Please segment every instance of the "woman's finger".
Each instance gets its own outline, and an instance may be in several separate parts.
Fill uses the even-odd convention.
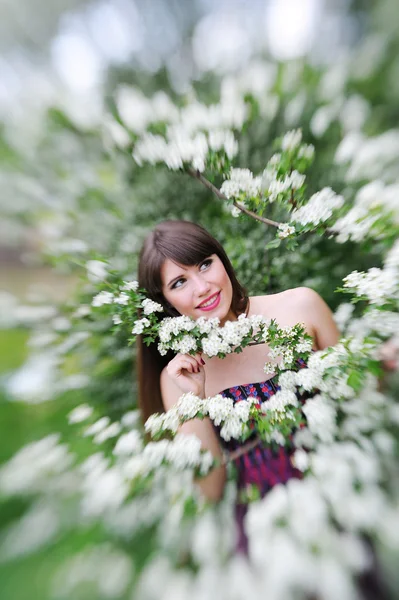
[[[205,362],[202,357],[202,353],[196,353],[194,356],[194,357],[199,365],[201,366],[205,365]]]
[[[177,357],[169,363],[168,370],[171,374],[181,374],[181,371],[185,369],[186,370],[191,373],[199,371],[199,366],[196,360],[192,357],[187,356],[184,355]]]

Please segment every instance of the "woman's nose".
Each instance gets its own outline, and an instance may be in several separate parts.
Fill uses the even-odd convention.
[[[210,284],[203,277],[199,276],[198,276],[196,280],[196,287],[198,295],[202,295],[208,292],[210,288]]]

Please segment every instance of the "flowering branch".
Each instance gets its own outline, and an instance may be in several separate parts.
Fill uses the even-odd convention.
[[[203,185],[209,189],[221,200],[228,201],[228,198],[217,188],[198,171],[190,167],[187,169],[187,173],[194,178],[198,179]],[[252,211],[244,207],[242,203],[233,200],[233,205],[241,211],[252,218],[265,224],[273,226],[278,228],[282,224],[267,218],[262,217],[258,215]]]

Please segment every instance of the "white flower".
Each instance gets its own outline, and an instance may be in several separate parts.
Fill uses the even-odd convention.
[[[300,353],[305,352],[310,352],[312,349],[312,340],[303,340],[305,341],[298,342],[295,348],[296,352]]]
[[[279,229],[278,238],[283,239],[292,235],[295,233],[295,227],[291,226],[287,223],[280,223],[278,229]]]
[[[212,398],[208,399],[207,404],[208,413],[210,418],[214,423],[217,426],[221,424],[221,422],[226,420],[228,416],[232,413],[234,409],[233,404],[233,400],[230,398],[225,398],[219,394]]]
[[[132,330],[132,334],[135,335],[141,335],[146,327],[150,326],[150,322],[147,318],[143,318],[141,319],[136,321]]]
[[[324,188],[312,196],[307,203],[307,204],[292,212],[291,219],[303,225],[312,224],[316,225],[329,219],[333,213],[333,211],[342,207],[344,203],[344,200],[342,196],[335,194],[331,188]]]
[[[115,314],[112,318],[114,324],[117,325],[121,324],[122,322],[122,320],[120,316],[121,315]]]
[[[120,470],[116,467],[112,467],[100,473],[95,477],[89,477],[85,482],[83,488],[84,494],[82,500],[81,508],[83,516],[96,517],[110,510],[113,511],[121,505],[127,496],[129,489],[128,484],[124,479]]]
[[[125,293],[127,292],[121,292],[119,296],[114,297],[114,298],[113,302],[117,304],[123,305],[127,305],[129,302],[129,298],[128,294]]]
[[[142,301],[142,307],[145,315],[147,315],[151,314],[155,312],[163,312],[164,309],[163,309],[162,305],[147,298]]]
[[[296,373],[293,371],[285,371],[279,375],[278,384],[280,386],[281,390],[294,391],[295,391],[296,387]]]
[[[223,183],[220,190],[228,199],[233,198],[239,198],[241,194],[251,197],[258,196],[261,189],[261,177],[254,177],[252,173],[249,169],[245,169],[231,168],[229,179]]]
[[[150,433],[151,437],[153,437],[161,431],[162,431],[163,423],[163,415],[156,413],[157,414],[152,414],[146,421],[144,425],[144,428],[147,433]]]
[[[92,302],[92,306],[97,307],[99,307],[106,304],[112,304],[114,300],[114,296],[111,292],[107,291],[101,291],[93,298]]]
[[[89,305],[84,304],[77,307],[77,308],[73,314],[72,316],[76,318],[79,318],[84,317],[90,314],[91,310]]]
[[[95,435],[104,430],[108,426],[110,422],[110,418],[108,416],[104,416],[98,420],[84,431],[84,435],[87,436]]]
[[[90,417],[93,411],[93,408],[87,404],[82,404],[77,407],[71,411],[68,415],[68,421],[70,424],[82,422],[83,421]]]
[[[296,374],[296,385],[303,387],[305,391],[311,391],[316,388],[320,386],[322,381],[320,373],[313,369],[309,368],[302,368]]]
[[[233,411],[227,415],[225,419],[222,427],[220,431],[221,436],[225,441],[229,441],[232,438],[239,439],[243,432],[243,423],[235,411]]]
[[[176,350],[182,354],[187,354],[191,351],[197,349],[197,344],[196,340],[193,336],[189,335],[185,335],[181,340],[176,341]]]
[[[309,458],[308,453],[303,449],[301,448],[297,448],[293,456],[292,461],[295,467],[301,471],[305,471],[309,466]]]
[[[340,331],[343,332],[351,317],[355,307],[354,304],[346,303],[341,303],[334,314],[334,319]]]
[[[266,401],[262,403],[261,407],[261,411],[265,413],[271,411],[284,411],[287,405],[298,406],[298,400],[296,394],[292,391],[284,389],[285,390],[279,390]]]
[[[122,417],[121,420],[121,424],[125,427],[132,427],[136,425],[139,422],[140,418],[140,411],[138,410],[127,411]]]
[[[366,296],[371,304],[381,305],[391,298],[399,298],[399,271],[395,271],[390,269],[381,269],[373,267],[366,272],[361,272],[355,271],[351,273],[344,278],[344,287],[354,290],[357,296]]]
[[[143,445],[141,437],[138,431],[132,430],[125,434],[121,435],[116,444],[114,448],[113,453],[118,456],[124,456],[133,454],[137,453],[141,450]]]
[[[242,211],[236,206],[232,206],[231,209],[231,214],[234,218],[238,218],[241,214]]]
[[[281,146],[283,151],[291,151],[297,148],[300,144],[302,140],[302,133],[300,129],[287,132],[284,136],[282,140]]]
[[[108,273],[107,264],[101,261],[95,260],[88,260],[86,264],[87,275],[90,281],[95,282],[103,281]]]
[[[95,434],[93,442],[99,445],[108,439],[115,437],[120,433],[122,428],[119,422],[114,422],[102,429],[102,430]]]
[[[133,280],[135,281],[124,281],[122,286],[120,286],[120,289],[123,291],[137,291],[139,285],[138,282],[138,281]]]
[[[196,416],[198,412],[203,412],[205,405],[205,401],[196,396],[190,392],[182,395],[179,399],[177,405],[177,411],[180,416],[188,419],[192,419]]]
[[[298,157],[300,158],[302,157],[307,159],[310,160],[313,158],[315,149],[313,145],[312,144],[306,145],[307,144],[302,144],[299,149],[298,153]]]
[[[336,431],[336,412],[332,404],[328,399],[320,395],[316,395],[315,397],[307,400],[302,408],[307,420],[307,424],[311,432],[325,442],[332,442]]]
[[[302,187],[305,181],[306,177],[304,174],[302,174],[295,170],[293,170],[288,179],[291,189],[292,187],[295,191]]]

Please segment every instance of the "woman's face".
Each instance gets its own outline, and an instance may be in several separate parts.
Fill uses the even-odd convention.
[[[202,316],[209,318],[218,317],[222,324],[228,320],[234,320],[235,316],[231,309],[232,299],[232,284],[221,260],[215,253],[196,266],[184,266],[176,263],[167,258],[161,268],[161,275],[163,285],[162,289],[165,299],[181,314],[196,319]]]

